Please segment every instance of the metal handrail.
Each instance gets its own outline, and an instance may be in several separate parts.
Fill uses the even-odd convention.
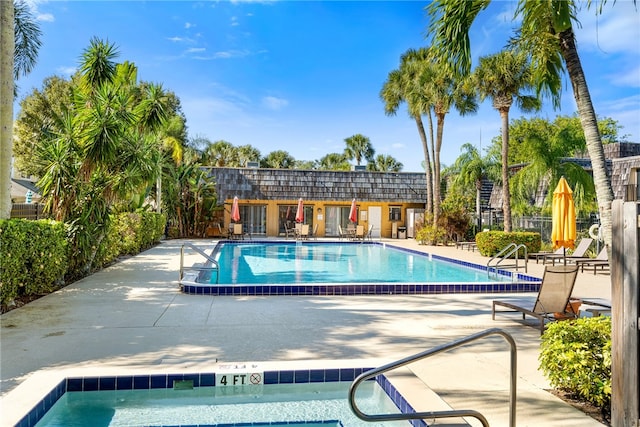
[[[202,250],[194,245],[189,243],[184,243],[181,247],[181,249],[179,279],[180,283],[183,279],[185,270],[210,271],[216,271],[216,284],[218,283],[219,277],[219,263],[213,258],[207,254]],[[184,267],[184,248],[185,246],[189,247],[201,255],[209,262],[214,266],[212,267],[204,266],[200,266]]]
[[[358,418],[368,422],[381,421],[412,420],[436,418],[471,417],[478,419],[484,427],[489,427],[488,421],[482,414],[474,410],[459,410],[419,412],[400,414],[381,414],[369,415],[362,412],[355,403],[356,390],[359,384],[378,375],[439,353],[453,349],[490,335],[500,335],[510,344],[510,386],[509,427],[515,427],[516,412],[517,352],[515,341],[509,333],[497,328],[492,328],[452,342],[444,344],[414,355],[365,372],[358,376],[350,386],[349,395],[349,402],[351,409]]]
[[[525,274],[527,271],[527,257],[528,253],[526,245],[522,244],[511,243],[504,248],[495,255],[488,260],[487,265],[487,274],[490,275],[492,268],[496,274],[501,262],[505,261],[515,254],[515,270],[518,271],[520,267],[519,264],[519,256],[518,256],[520,249],[524,249],[524,266]],[[495,265],[491,265],[492,261],[496,260],[497,258],[498,260]],[[502,266],[503,270],[510,266]]]

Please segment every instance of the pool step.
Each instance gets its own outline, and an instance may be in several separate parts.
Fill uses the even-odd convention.
[[[407,368],[402,368],[384,374],[398,391],[417,412],[438,411],[447,411],[455,409],[449,405],[435,392],[430,388],[412,372]],[[425,420],[427,425],[441,427],[468,427],[471,425],[459,416],[458,418],[440,418],[433,420]]]

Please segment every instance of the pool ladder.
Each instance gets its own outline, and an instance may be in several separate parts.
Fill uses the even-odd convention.
[[[498,274],[498,268],[505,270],[508,269],[515,269],[517,272],[521,267],[519,263],[519,253],[522,248],[524,251],[524,265],[523,265],[525,273],[527,272],[527,247],[523,244],[511,243],[504,248],[491,258],[487,263],[487,271],[488,277],[491,277],[492,271],[496,278]],[[501,264],[507,260],[512,260],[512,256],[515,263],[509,264]]]
[[[215,284],[218,284],[219,276],[219,265],[217,261],[213,258],[207,254],[201,249],[192,244],[188,243],[184,243],[181,247],[179,281],[181,284],[185,276],[185,271],[191,270],[200,272],[201,273],[207,271],[215,272]],[[185,246],[186,246],[195,251],[201,255],[207,260],[209,264],[202,265],[200,264],[195,264],[192,266],[184,266],[184,258]]]
[[[515,427],[516,409],[517,355],[516,345],[512,336],[507,332],[497,328],[492,328],[449,343],[441,345],[425,351],[365,372],[358,376],[350,386],[349,395],[349,405],[356,416],[364,421],[373,422],[380,422],[404,420],[417,420],[447,418],[468,417],[475,418],[481,422],[484,427],[489,427],[489,423],[482,414],[474,410],[459,410],[437,411],[391,414],[377,414],[371,415],[363,413],[356,404],[355,399],[357,387],[363,382],[384,373],[409,364],[458,347],[491,335],[500,335],[510,344],[510,380],[509,427]]]

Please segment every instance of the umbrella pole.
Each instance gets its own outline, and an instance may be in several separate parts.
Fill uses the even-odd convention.
[[[566,254],[566,247],[563,247],[563,255],[564,263],[565,267],[567,265]]]

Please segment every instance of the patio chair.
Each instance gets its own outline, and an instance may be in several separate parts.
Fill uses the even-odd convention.
[[[229,232],[224,230],[221,225],[220,223],[217,224],[219,235],[222,238],[229,238]]]
[[[242,224],[233,224],[233,226],[231,238],[236,239],[244,239],[243,229]]]
[[[357,225],[355,231],[355,232],[353,235],[353,240],[360,240],[364,241],[365,235],[364,225]]]
[[[317,223],[316,223],[313,228],[313,230],[310,236],[317,240],[317,232],[319,224]]]
[[[348,236],[348,235],[344,230],[340,224],[338,224],[338,235],[339,239],[347,238]]]
[[[540,334],[544,332],[546,320],[551,321],[570,318],[577,318],[579,313],[574,304],[568,304],[574,287],[578,269],[577,265],[546,266],[537,297],[508,298],[493,301],[492,317],[494,321],[496,312],[520,312],[524,321],[527,315],[536,318],[539,322]],[[507,310],[495,310],[502,306]]]
[[[599,252],[595,258],[587,258],[589,257],[581,258],[577,258],[572,261],[580,268],[581,272],[585,272],[584,271],[585,266],[589,267],[593,267],[593,271],[595,276],[598,266],[603,270],[610,267],[609,263],[607,247],[605,245],[602,250]]]
[[[307,240],[309,237],[309,224],[300,224],[299,230],[297,236],[298,239],[303,240]]]
[[[284,223],[285,233],[285,239],[287,239],[290,237],[296,238],[296,234],[295,229],[290,227],[288,222],[286,222]]]
[[[550,255],[560,255],[562,256],[564,254],[565,248],[561,247],[554,251],[543,251],[539,252],[531,253],[528,254],[528,259],[536,258],[535,259],[537,265],[539,262],[539,260],[544,260],[545,256]]]
[[[553,265],[555,265],[556,260],[564,260],[569,261],[577,259],[581,259],[585,258],[585,254],[593,242],[593,238],[582,238],[571,255],[564,256],[564,250],[559,254],[554,253],[543,256],[543,264],[547,264],[547,260],[551,260]]]
[[[369,239],[371,242],[372,238],[372,232],[374,227],[373,224],[370,224],[367,231],[365,235],[365,239]]]

